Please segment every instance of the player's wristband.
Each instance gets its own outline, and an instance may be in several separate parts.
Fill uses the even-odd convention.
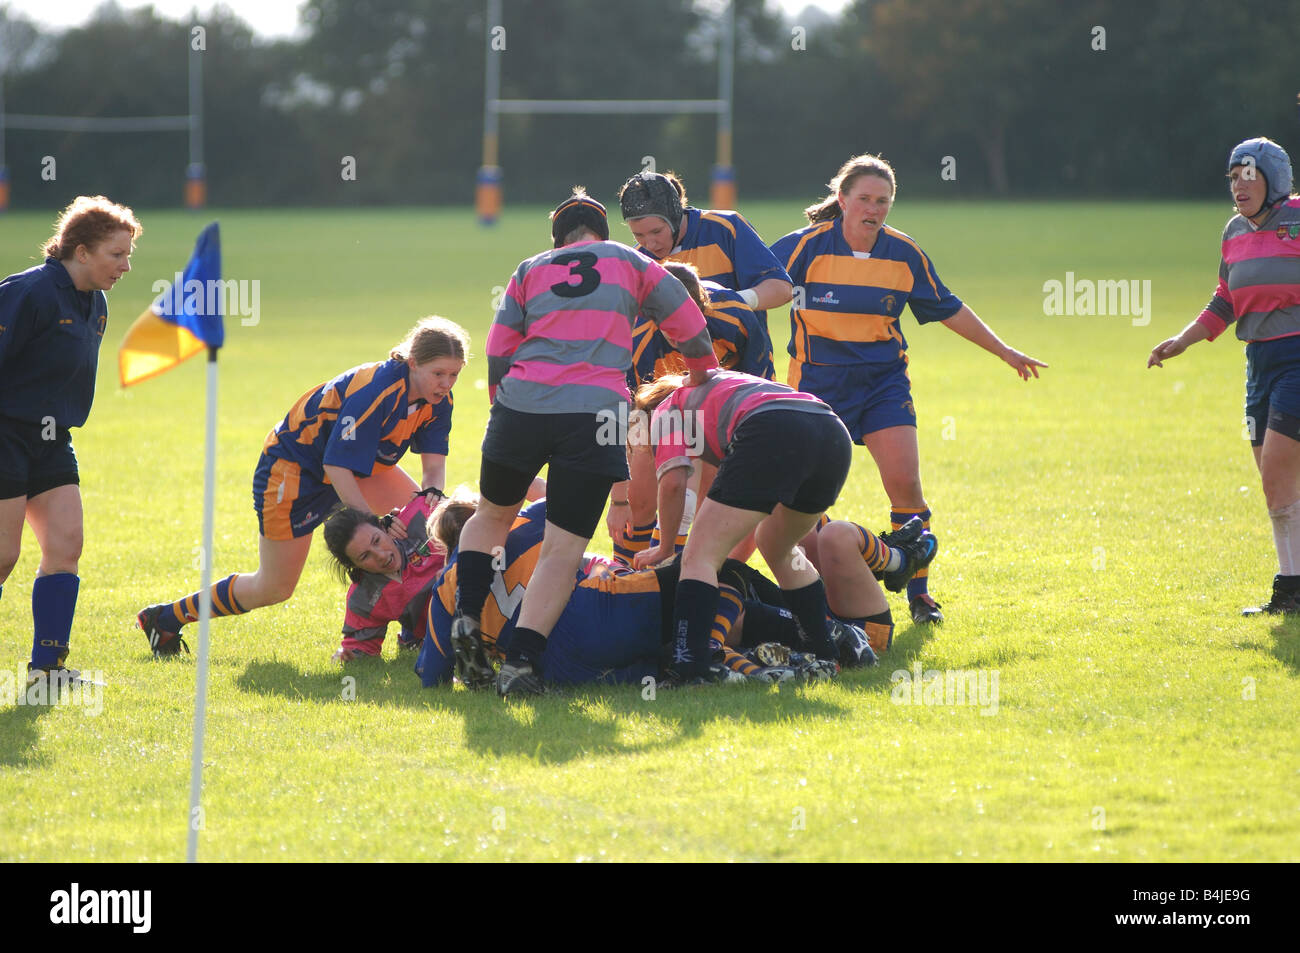
[[[739,290],[738,294],[751,309],[756,309],[758,305],[758,294],[753,288],[748,289]]]
[[[629,501],[627,500],[611,500],[611,506],[629,506]]]

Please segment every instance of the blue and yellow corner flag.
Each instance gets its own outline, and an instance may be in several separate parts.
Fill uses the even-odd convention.
[[[175,280],[129,328],[119,348],[119,369],[122,386],[126,387],[162,373],[207,348],[220,348],[224,342],[223,308],[225,288],[221,280],[220,238],[218,224],[214,222],[205,228],[197,240],[194,252],[183,272],[175,274]]]

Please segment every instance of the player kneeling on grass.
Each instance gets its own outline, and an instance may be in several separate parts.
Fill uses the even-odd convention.
[[[823,401],[780,384],[736,372],[712,371],[703,385],[686,387],[684,378],[665,377],[637,389],[636,409],[654,413],[650,425],[659,482],[658,513],[661,525],[676,526],[681,517],[687,481],[695,459],[719,466],[718,474],[698,512],[682,555],[673,622],[673,669],[683,678],[706,676],[709,626],[718,604],[718,572],[731,549],[751,531],[814,655],[827,660],[836,658],[827,621],[826,593],[817,571],[796,547],[838,497],[850,469],[852,444],[845,427]],[[661,544],[636,556],[636,567],[653,566],[673,555],[671,545]]]
[[[453,406],[451,390],[469,355],[469,337],[462,327],[441,317],[423,318],[383,362],[357,366],[307,392],[268,435],[253,480],[254,507],[259,519],[259,567],[256,573],[231,575],[211,587],[212,617],[235,615],[288,600],[294,591],[306,561],[314,531],[340,501],[361,511],[390,514],[388,536],[404,540],[407,526],[395,513],[418,492],[441,494]],[[156,657],[173,656],[186,646],[180,634],[182,626],[198,620],[201,591],[174,602],[146,607],[136,617]],[[409,447],[421,454],[423,491],[397,463]]]

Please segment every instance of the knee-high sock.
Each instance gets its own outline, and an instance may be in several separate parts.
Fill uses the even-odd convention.
[[[38,577],[32,586],[32,609],[34,628],[31,662],[32,668],[49,668],[63,664],[68,655],[71,629],[79,590],[79,577],[71,573],[58,573]]]
[[[926,530],[930,530],[931,511],[928,507],[916,508],[899,507],[891,510],[891,523],[894,530],[898,529],[908,520],[914,516],[920,517]],[[909,599],[928,592],[928,580],[929,566],[918,571],[908,584],[907,591]]]
[[[199,590],[165,607],[159,614],[158,625],[165,630],[178,632],[183,625],[195,622],[199,619],[202,590]],[[233,584],[238,574],[233,574],[211,586],[213,618],[242,614],[249,611],[241,606],[235,598],[233,592]]]
[[[673,642],[672,668],[681,676],[690,677],[701,674],[707,669],[710,659],[708,644],[710,633],[719,603],[719,588],[699,580],[681,579],[677,584],[672,634]]]
[[[859,543],[859,550],[869,570],[873,572],[890,572],[898,570],[902,565],[902,553],[892,548],[879,539],[876,535],[863,527],[858,526],[860,538]]]
[[[1300,499],[1288,505],[1269,512],[1279,564],[1279,574],[1285,576],[1296,575],[1300,560]]]
[[[808,642],[808,650],[818,658],[832,660],[836,658],[836,653],[830,643],[827,616],[828,612],[824,587],[821,580],[817,579],[814,583],[797,589],[783,591],[784,598],[798,621]]]
[[[480,620],[483,607],[490,592],[494,574],[492,554],[474,551],[461,551],[457,558],[457,575],[456,608],[457,612]]]

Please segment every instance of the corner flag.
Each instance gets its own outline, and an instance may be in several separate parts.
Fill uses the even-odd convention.
[[[218,224],[214,222],[205,228],[197,240],[194,252],[183,272],[177,273],[174,281],[129,328],[119,348],[119,368],[121,384],[126,387],[167,371],[206,348],[220,348],[224,342],[224,328],[221,310],[222,299],[220,238]]]

